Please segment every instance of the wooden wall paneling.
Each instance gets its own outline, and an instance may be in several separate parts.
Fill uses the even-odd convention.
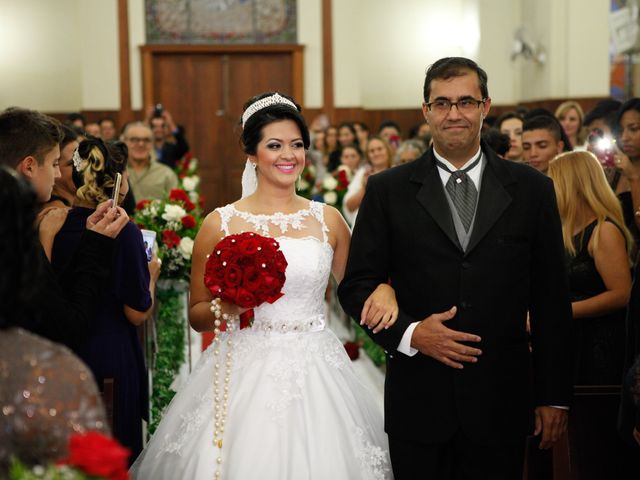
[[[186,45],[141,46],[143,58],[143,79],[145,104],[162,103],[172,114],[176,122],[185,126],[192,152],[199,160],[199,171],[202,181],[202,191],[205,196],[207,211],[238,198],[240,194],[240,178],[246,159],[239,146],[238,140],[240,132],[238,123],[244,102],[253,95],[268,90],[278,90],[302,98],[302,47],[295,45],[236,45],[232,46]]]
[[[335,108],[334,105],[334,89],[333,66],[332,21],[332,0],[322,0],[322,32],[323,78],[323,111],[328,117],[331,122],[335,122],[334,115]]]
[[[120,106],[119,115],[113,120],[122,125],[133,120],[133,115],[131,101],[130,65],[129,42],[128,2],[129,0],[118,0],[117,10],[118,14],[119,70]]]

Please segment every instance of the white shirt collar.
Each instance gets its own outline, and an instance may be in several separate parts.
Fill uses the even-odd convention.
[[[482,169],[485,162],[484,154],[477,165],[467,172],[467,174],[474,184],[479,193]],[[438,153],[434,148],[433,152],[436,158],[452,171],[460,170],[452,164]],[[439,175],[444,186],[447,182],[451,174],[442,168],[437,168]],[[470,165],[477,157],[481,152],[480,146],[473,156],[459,169],[463,169]]]

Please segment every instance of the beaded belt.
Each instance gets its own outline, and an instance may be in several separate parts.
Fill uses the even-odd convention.
[[[316,332],[324,330],[326,325],[325,315],[319,314],[300,321],[282,323],[267,321],[268,320],[261,321],[255,320],[251,330],[256,330],[263,331],[268,333],[281,334],[299,333]]]

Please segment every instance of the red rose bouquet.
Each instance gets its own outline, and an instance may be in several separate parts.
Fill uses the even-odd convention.
[[[74,434],[70,436],[68,447],[68,457],[50,465],[29,467],[18,460],[14,458],[9,471],[9,479],[14,480],[58,479],[81,480],[95,479],[124,480],[129,479],[128,471],[128,461],[130,450],[122,446],[115,440],[99,432],[91,431],[85,434]]]
[[[220,241],[209,256],[205,268],[205,284],[214,297],[219,298],[223,301],[245,308],[253,309],[265,302],[272,303],[283,295],[281,291],[286,278],[285,273],[287,262],[276,240],[250,232],[226,236]],[[248,320],[253,314],[241,315],[241,329],[249,324]]]

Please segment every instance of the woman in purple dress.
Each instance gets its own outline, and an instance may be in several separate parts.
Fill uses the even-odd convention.
[[[143,354],[136,328],[148,318],[152,310],[155,285],[159,272],[159,261],[154,258],[148,264],[141,233],[135,224],[129,222],[117,237],[113,253],[110,277],[101,296],[96,298],[97,312],[85,341],[78,348],[76,352],[90,368],[100,389],[104,388],[105,382],[113,381],[113,436],[132,451],[131,458],[135,458],[142,448],[142,419],[147,417],[148,391]],[[54,269],[59,276],[63,276],[77,246],[88,216],[93,213],[97,205],[112,196],[117,172],[123,175],[119,200],[126,195],[128,189],[126,164],[127,160],[126,146],[121,143],[105,143],[98,139],[90,138],[81,143],[74,157],[73,179],[78,188],[74,205],[54,242],[52,261]]]

